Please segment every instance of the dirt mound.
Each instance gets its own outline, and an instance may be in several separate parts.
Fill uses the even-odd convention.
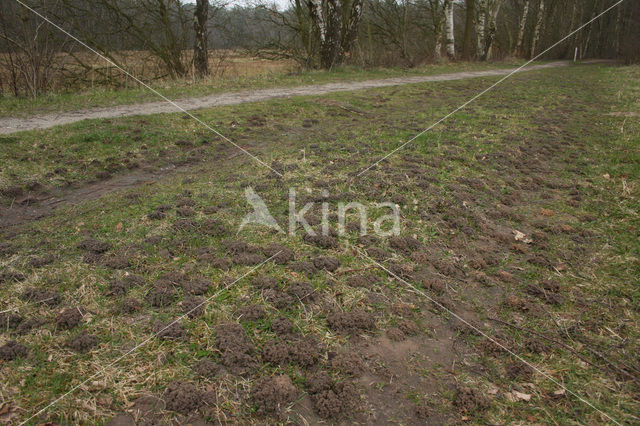
[[[79,307],[65,309],[56,316],[55,321],[56,326],[62,329],[70,329],[78,325],[82,320],[85,313],[84,309]]]
[[[393,327],[386,330],[386,334],[389,339],[396,342],[402,341],[406,339],[406,335],[405,334],[401,329],[394,327]]]
[[[104,242],[98,240],[94,238],[87,238],[78,243],[78,248],[85,250],[92,253],[99,254],[103,253],[107,251],[111,248],[111,244]]]
[[[211,285],[210,281],[206,278],[202,277],[198,277],[184,283],[183,286],[184,291],[190,294],[195,295],[202,295],[207,293]]]
[[[272,259],[274,263],[283,265],[289,263],[295,259],[295,252],[291,249],[285,246],[280,245],[276,244],[271,244],[263,249],[263,254],[269,258],[276,256]]]
[[[17,327],[16,332],[19,335],[23,335],[28,333],[35,329],[39,328],[48,322],[44,318],[40,317],[34,317],[24,321]]]
[[[250,393],[251,400],[256,407],[258,415],[273,414],[280,416],[284,407],[294,401],[298,393],[297,389],[288,376],[282,375],[269,378],[262,378],[256,381]]]
[[[263,297],[275,307],[278,309],[285,309],[294,302],[294,297],[286,293],[276,289],[268,289],[262,292]]]
[[[249,340],[244,329],[240,324],[234,323],[226,323],[220,324],[217,328],[215,339],[215,346],[221,353],[222,364],[229,369],[230,372],[237,375],[243,375],[254,369],[258,365],[253,355],[254,350],[254,346]]]
[[[26,280],[27,276],[19,272],[13,271],[6,271],[1,273],[0,274],[0,284],[2,284],[8,282],[20,282]]]
[[[359,287],[368,288],[375,285],[379,282],[379,278],[372,274],[363,274],[361,275],[355,275],[348,278],[346,282],[350,287]]]
[[[249,305],[239,308],[236,312],[237,317],[238,315],[240,321],[257,321],[265,317],[266,314],[264,309],[262,306],[253,304],[254,305]]]
[[[313,259],[313,263],[316,269],[321,270],[326,270],[330,272],[334,272],[340,266],[340,262],[337,258],[333,257],[325,256],[320,256]]]
[[[164,397],[166,409],[186,415],[190,415],[201,408],[215,401],[215,396],[209,393],[199,390],[194,384],[178,381],[170,383],[165,392]]]
[[[339,414],[347,412],[353,409],[356,405],[359,398],[356,388],[352,383],[344,381],[336,382],[325,372],[320,372],[307,380],[307,389],[313,403],[315,410],[320,417],[327,418],[337,417]]]
[[[204,312],[206,303],[204,303],[205,299],[196,296],[192,296],[184,299],[181,303],[182,308],[182,312],[187,315],[191,318],[197,318],[201,316]]]
[[[273,340],[264,344],[262,348],[262,360],[273,365],[278,365],[282,366],[291,363],[297,364],[302,367],[308,367],[316,364],[325,350],[322,346],[313,336],[305,336],[301,337],[292,337],[284,342]]]
[[[291,264],[290,268],[292,271],[304,274],[309,277],[317,272],[317,270],[315,266],[312,262],[308,261],[301,261]]]
[[[21,358],[26,356],[28,352],[27,348],[23,345],[18,343],[15,341],[8,341],[6,344],[0,347],[0,360],[5,361],[11,361],[16,359]]]
[[[165,323],[158,321],[154,323],[153,328],[154,333],[156,333],[159,338],[171,340],[172,339],[186,339],[188,336],[188,332],[182,326],[179,322],[172,321]]]
[[[375,329],[375,320],[372,314],[361,310],[355,310],[348,312],[331,312],[327,317],[329,328],[338,333],[351,334],[356,333],[359,331],[371,330]]]
[[[315,295],[314,293],[315,291],[311,283],[299,281],[296,281],[289,284],[287,288],[287,293],[297,300],[303,302],[312,301]]]
[[[475,389],[467,387],[457,389],[454,401],[454,405],[461,411],[465,413],[474,413],[488,409],[489,404],[487,399]]]
[[[293,325],[290,319],[285,317],[278,317],[273,320],[271,324],[271,330],[280,336],[286,336],[292,334],[293,330]]]
[[[380,261],[384,261],[391,258],[392,257],[391,253],[390,253],[385,250],[375,246],[367,249],[366,251],[369,256],[375,260]]]
[[[67,346],[73,350],[77,352],[83,353],[87,352],[98,344],[99,340],[97,336],[88,333],[83,331],[71,339],[67,342]]]
[[[256,275],[251,282],[254,287],[258,289],[278,289],[279,285],[277,281],[273,278],[269,276],[263,275]]]
[[[25,320],[21,315],[14,313],[6,312],[8,313],[0,313],[0,330],[5,329],[15,329]]]
[[[330,235],[323,235],[320,233],[315,234],[317,235],[305,234],[302,240],[309,244],[315,245],[321,248],[326,249],[337,248],[339,244],[337,238]]]
[[[193,367],[193,371],[200,376],[206,378],[210,379],[215,377],[219,373],[220,369],[220,365],[212,360],[207,358],[205,358],[198,361]]]
[[[46,265],[50,264],[54,262],[56,258],[55,256],[51,254],[46,254],[48,255],[39,256],[35,256],[29,259],[28,264],[29,262],[29,265],[35,268],[39,268]]]
[[[158,279],[153,285],[145,297],[146,301],[153,307],[165,307],[171,305],[175,300],[176,296],[174,288],[170,281],[163,279]]]
[[[338,353],[329,353],[329,365],[335,370],[344,374],[357,377],[364,371],[364,364],[361,356],[354,352],[342,352]]]
[[[407,254],[409,254],[414,251],[420,249],[422,245],[420,241],[413,237],[409,236],[402,237],[398,236],[395,236],[388,239],[389,246],[397,251]]]
[[[123,314],[132,314],[140,310],[142,303],[138,299],[134,298],[125,298],[122,302],[117,304],[116,311]]]

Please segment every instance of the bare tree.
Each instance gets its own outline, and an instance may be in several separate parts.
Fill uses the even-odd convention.
[[[484,36],[485,36],[481,60],[487,60],[491,59],[494,39],[496,35],[497,27],[496,23],[498,14],[502,5],[503,0],[488,0],[486,4],[488,8],[487,13],[487,25]]]
[[[520,21],[519,21],[517,42],[513,53],[514,56],[521,54],[524,35],[527,19],[528,12],[530,3],[530,0],[525,0],[523,10]],[[575,4],[574,9],[575,11]],[[573,21],[573,16],[572,19]]]
[[[61,54],[66,52],[68,42],[67,38],[54,31],[47,23],[16,3],[7,4],[0,5],[0,52],[4,53],[0,58],[0,66],[9,75],[11,90],[15,96],[20,96],[24,92],[27,96],[35,97],[46,92],[50,88],[54,74],[58,73],[61,66]],[[47,2],[43,1],[33,5],[35,7],[47,7]]]
[[[446,32],[446,48],[447,54],[450,60],[455,60],[456,58],[455,46],[454,25],[454,17],[453,0],[445,0],[444,8],[445,12]]]
[[[544,10],[545,6],[544,4],[544,0],[540,0],[539,6],[537,14],[537,19],[532,40],[530,57],[533,58],[535,55],[536,48],[540,37],[540,32],[542,27],[544,15]]]
[[[465,60],[470,60],[471,56],[471,45],[472,41],[473,27],[475,19],[475,0],[465,0],[465,15],[466,13],[465,26],[464,37],[463,41],[462,58]]]
[[[196,76],[201,77],[205,76],[209,74],[208,59],[208,31],[207,29],[209,5],[209,0],[197,0],[194,15],[194,53],[193,60]]]

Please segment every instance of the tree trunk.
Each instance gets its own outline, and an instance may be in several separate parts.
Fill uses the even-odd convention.
[[[194,57],[193,59],[196,76],[200,78],[209,74],[208,63],[208,34],[207,30],[208,14],[209,0],[197,0],[194,15],[194,30],[195,34],[194,41]]]
[[[475,0],[466,0],[466,18],[464,36],[462,54],[463,60],[470,60],[471,54],[471,46],[472,40],[473,26],[475,18]]]
[[[478,0],[477,3],[478,15],[476,25],[476,31],[477,57],[481,58],[485,58],[485,38],[486,18],[487,0]]]
[[[453,0],[445,0],[444,8],[445,12],[446,30],[446,46],[447,54],[450,60],[455,60],[455,48],[454,25]]]
[[[537,16],[537,20],[532,41],[530,58],[534,58],[535,54],[536,46],[539,40],[540,33],[543,21],[544,15],[544,0],[540,0],[540,2]]]
[[[530,3],[530,0],[525,0],[524,8],[521,19],[519,25],[519,29],[517,41],[516,46],[513,53],[514,56],[519,56],[522,52],[522,46],[527,19],[528,12]]]
[[[490,60],[492,55],[493,41],[494,41],[497,28],[496,21],[497,23],[497,16],[499,12],[502,2],[502,0],[491,0],[488,17],[489,17],[487,30],[485,36],[485,48],[483,60]]]
[[[343,35],[341,45],[341,49],[340,58],[341,60],[350,56],[353,47],[357,38],[359,26],[363,11],[363,0],[352,0],[350,8],[349,14],[343,23],[344,27],[342,31]]]

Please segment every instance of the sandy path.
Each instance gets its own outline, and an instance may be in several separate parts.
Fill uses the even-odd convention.
[[[502,76],[513,72],[516,68],[453,73],[437,75],[404,77],[370,80],[355,82],[340,82],[284,88],[276,88],[224,93],[202,97],[186,98],[175,102],[185,109],[190,110],[259,101],[277,98],[285,98],[297,96],[320,95],[335,92],[349,91],[427,82],[447,81],[490,76]],[[0,118],[0,134],[9,134],[25,130],[43,129],[88,119],[112,118],[130,116],[177,112],[176,107],[164,101],[153,102],[83,110],[36,116],[25,118],[12,117]],[[530,66],[517,72],[521,72],[568,66],[570,61],[558,61],[550,63]]]

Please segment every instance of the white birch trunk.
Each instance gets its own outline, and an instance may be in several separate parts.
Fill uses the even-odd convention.
[[[322,7],[322,0],[311,0],[312,7],[313,6],[320,37],[322,42],[325,42],[326,38],[326,24],[324,18]]]
[[[446,32],[446,47],[448,58],[455,61],[455,49],[454,26],[453,0],[445,0],[444,8],[445,12]]]
[[[513,53],[515,57],[520,54],[522,49],[522,46],[527,19],[528,12],[530,3],[530,0],[526,0],[524,6],[522,17],[520,21],[517,42]]]
[[[497,30],[497,16],[500,10],[503,0],[491,0],[492,2],[489,9],[488,34],[485,34],[485,59],[490,61],[492,54],[493,47],[493,43]]]
[[[486,21],[486,16],[487,0],[477,0],[476,4],[478,13],[477,14],[476,28],[477,46],[477,57],[484,58],[485,54],[485,43]]]
[[[538,43],[544,16],[544,0],[540,0],[540,4],[539,6],[537,20],[534,32],[531,49],[531,53],[530,57],[533,58],[535,57],[535,52],[537,43]]]

